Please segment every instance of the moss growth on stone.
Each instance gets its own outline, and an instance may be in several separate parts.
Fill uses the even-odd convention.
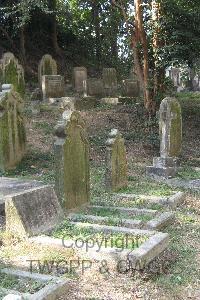
[[[58,187],[57,192],[61,202],[66,209],[77,207],[89,201],[90,193],[90,189],[89,184],[90,180],[89,163],[89,145],[84,122],[78,112],[73,112],[69,117],[65,126],[62,138],[58,137],[55,144],[56,170],[57,181],[56,186]]]
[[[0,134],[1,138],[0,145],[0,168],[3,172],[11,168],[14,168],[18,162],[20,162],[25,152],[26,136],[23,117],[21,110],[21,106],[23,102],[19,94],[13,91],[13,90],[3,95],[0,99]]]
[[[5,66],[4,75],[4,82],[13,85],[16,92],[18,92],[23,98],[25,91],[25,87],[24,80],[23,76],[17,68],[17,66],[14,60],[12,60]]]

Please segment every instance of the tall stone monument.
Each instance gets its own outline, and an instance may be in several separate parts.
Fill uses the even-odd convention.
[[[38,80],[41,87],[42,83],[42,76],[45,75],[57,75],[57,62],[53,59],[51,55],[47,54],[45,54],[40,61],[38,67]]]
[[[117,129],[112,129],[106,142],[106,173],[105,180],[106,188],[109,190],[115,191],[119,190],[119,189],[127,186],[127,167],[126,150],[124,142],[124,140],[121,135]]]
[[[56,182],[55,187],[57,195],[62,205],[65,209],[69,209],[77,207],[82,205],[88,203],[90,195],[90,182],[89,159],[89,145],[88,138],[86,132],[85,123],[82,118],[79,112],[75,111],[67,111],[63,113],[62,120],[58,123],[55,129],[55,141],[54,145],[56,168]]]
[[[16,164],[20,162],[23,157],[25,153],[26,145],[26,135],[23,117],[22,109],[23,105],[23,101],[21,97],[18,93],[14,91],[14,88],[10,85],[3,85],[2,88],[3,91],[0,94],[0,170],[5,171],[14,168]]]
[[[153,166],[147,167],[147,174],[156,175],[164,177],[172,177],[176,174],[178,166],[178,158],[181,152],[182,138],[182,119],[181,108],[179,102],[174,98],[166,97],[168,98],[163,99],[160,106],[159,113],[159,123],[160,145],[160,157],[155,157],[153,160]]]
[[[0,83],[3,84],[12,84],[15,91],[18,92],[23,98],[25,91],[24,71],[22,65],[20,65],[18,60],[14,55],[14,54],[10,52],[5,52],[0,62]]]
[[[87,79],[87,69],[84,67],[75,67],[73,70],[73,82],[74,88],[76,92],[81,93],[85,92],[85,88],[84,83]]]

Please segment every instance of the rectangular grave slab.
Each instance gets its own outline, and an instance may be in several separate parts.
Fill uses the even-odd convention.
[[[69,279],[65,279],[58,277],[49,275],[34,273],[29,272],[16,269],[10,269],[6,268],[1,270],[1,273],[6,274],[10,276],[17,277],[23,280],[24,279],[28,279],[35,280],[44,284],[46,285],[38,291],[33,294],[27,293],[21,293],[17,291],[12,291],[12,295],[17,295],[23,297],[18,299],[37,300],[57,300],[59,297],[64,296],[69,289],[70,280]],[[4,291],[6,294],[10,294],[10,292],[5,290]],[[14,298],[9,298],[12,299]]]
[[[156,230],[160,230],[164,228],[173,223],[175,218],[174,213],[170,212],[166,212],[162,213],[159,212],[156,214],[153,213],[150,220],[149,221],[145,220],[144,216],[144,212],[141,208],[141,215],[138,209],[137,214],[130,219],[130,213],[124,214],[123,217],[117,216],[111,214],[110,217],[108,216],[105,217],[87,214],[70,213],[68,216],[68,220],[75,222],[84,222],[102,224],[106,225],[112,222],[115,226],[120,226],[133,229],[136,228],[143,229]],[[137,220],[137,216],[141,216],[141,220]],[[112,208],[111,211],[112,213]]]
[[[161,206],[167,206],[173,209],[175,208],[183,202],[185,198],[185,194],[186,193],[178,191],[180,192],[176,192],[169,196],[163,196],[165,197],[160,196],[144,195],[131,194],[119,193],[113,194],[114,199],[119,200],[123,199],[129,201],[135,201],[136,199],[140,199],[145,202],[151,204],[158,204]],[[159,183],[161,181],[160,177],[159,179]],[[162,182],[165,182],[166,184],[166,180]]]
[[[132,250],[130,249],[119,249],[112,247],[106,247],[102,246],[100,250],[98,246],[94,245],[95,246],[87,249],[75,247],[72,239],[66,240],[58,239],[46,236],[42,236],[31,238],[30,241],[39,244],[60,247],[62,248],[70,244],[65,244],[65,242],[69,242],[73,247],[73,248],[79,255],[85,259],[86,255],[90,259],[99,260],[103,260],[115,262],[119,263],[119,261],[124,260],[129,260],[133,268],[137,269],[143,269],[154,259],[164,251],[167,247],[169,243],[169,236],[167,233],[163,233],[154,231],[135,229],[130,229],[122,227],[106,226],[101,225],[93,224],[93,226],[90,224],[80,223],[78,226],[86,228],[91,229],[95,232],[99,232],[102,234],[121,234],[128,235],[129,238],[134,237],[141,238],[145,236],[147,239],[137,248]]]
[[[5,198],[6,230],[20,236],[31,236],[43,233],[55,227],[58,223],[62,221],[63,217],[63,212],[57,198],[55,193],[53,187],[49,186],[44,186],[42,187],[37,187],[23,192],[19,192],[6,197]]]

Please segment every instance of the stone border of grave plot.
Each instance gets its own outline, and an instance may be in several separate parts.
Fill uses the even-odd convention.
[[[54,276],[35,273],[32,273],[15,269],[10,269],[4,268],[6,269],[1,269],[1,273],[8,274],[6,275],[11,275],[23,278],[27,278],[35,280],[42,282],[46,282],[51,281],[51,282],[41,289],[33,294],[24,293],[20,293],[16,291],[11,290],[13,291],[7,290],[8,294],[12,292],[12,294],[20,295],[26,299],[29,300],[55,300],[64,295],[69,287],[68,283],[69,284],[70,280],[66,279],[62,279]],[[6,289],[3,290],[6,291]]]
[[[175,214],[171,212],[165,212],[159,214],[153,218],[149,221],[135,220],[122,218],[118,218],[118,217],[114,218],[114,222],[118,223],[119,224],[115,226],[121,226],[132,229],[136,228],[140,229],[159,230],[166,227],[174,222],[175,218]],[[84,221],[94,223],[103,224],[110,221],[110,217],[104,217],[92,215],[86,215],[88,214],[83,215],[76,213],[71,213],[67,216],[70,221],[78,222],[82,222]],[[112,208],[113,207],[109,207],[109,209]]]
[[[97,260],[103,260],[115,262],[119,263],[121,261],[130,261],[132,266],[136,269],[143,269],[154,259],[164,251],[167,247],[169,243],[169,234],[155,231],[136,229],[130,229],[122,227],[108,226],[99,225],[95,224],[79,223],[74,223],[79,226],[94,230],[94,232],[115,233],[123,233],[129,235],[133,235],[138,237],[141,236],[148,236],[148,239],[143,243],[138,248],[133,250],[112,248],[110,247],[102,247],[100,251],[97,246],[92,247],[87,249],[87,250],[79,248],[75,248],[73,240],[66,240],[68,242],[72,245],[70,248],[68,243],[67,249],[68,248],[74,249],[80,257]],[[37,236],[39,237],[30,238],[30,241],[39,244],[61,247],[66,247],[65,240],[45,236]],[[73,224],[73,222],[70,223]]]
[[[113,195],[115,199],[121,199],[123,198],[129,200],[134,200],[139,197],[139,199],[144,199],[147,203],[154,204],[158,204],[163,206],[167,206],[173,209],[175,208],[182,203],[185,199],[185,193],[180,191],[178,192],[177,192],[168,197],[155,196],[143,195],[131,194],[119,193],[111,194]],[[148,200],[149,198],[149,202]]]

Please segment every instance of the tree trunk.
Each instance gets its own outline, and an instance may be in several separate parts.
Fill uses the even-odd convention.
[[[99,5],[96,0],[94,0],[92,3],[93,17],[94,23],[95,35],[96,53],[96,59],[99,67],[101,64],[101,43],[100,28],[99,11]]]
[[[57,55],[62,56],[62,51],[60,47],[59,47],[57,35],[57,29],[56,12],[56,0],[49,0],[49,8],[52,12],[50,16],[49,17],[51,31],[51,35],[52,45],[54,50]]]
[[[155,104],[153,100],[153,96],[151,92],[150,93],[150,88],[149,83],[150,85],[149,67],[148,46],[147,40],[146,33],[144,29],[143,19],[142,0],[135,0],[135,37],[136,41],[135,45],[136,49],[140,43],[142,45],[143,55],[143,60],[142,64],[143,76],[144,97],[144,105],[147,110],[150,114],[155,112]],[[141,76],[140,73],[139,76]],[[134,50],[137,51],[139,50]]]
[[[20,28],[20,54],[23,66],[25,67],[26,65],[26,55],[25,40],[25,28],[24,26]]]

